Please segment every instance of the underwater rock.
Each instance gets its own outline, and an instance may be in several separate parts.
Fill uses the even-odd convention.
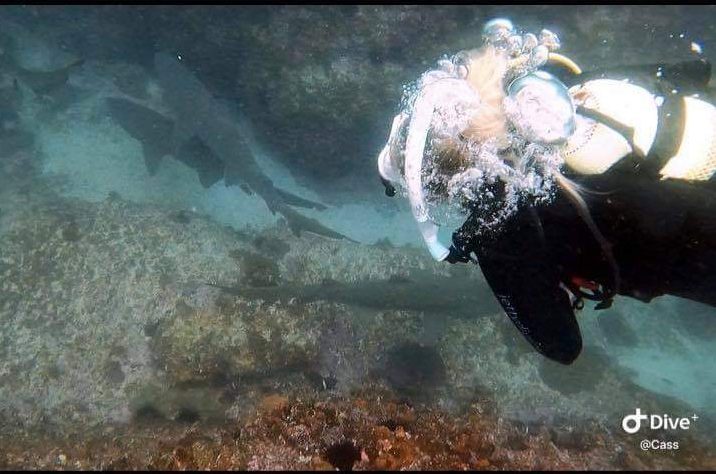
[[[252,243],[257,250],[263,254],[268,256],[274,259],[279,260],[285,256],[290,250],[290,245],[284,240],[267,235],[260,235],[253,239]]]
[[[550,439],[557,447],[567,450],[582,452],[588,451],[594,448],[595,437],[592,432],[572,426],[549,427]]]
[[[241,270],[241,283],[250,287],[276,287],[281,280],[280,271],[278,266],[274,260],[253,252],[239,251],[235,251],[230,254],[234,258],[240,260]]]
[[[134,413],[133,416],[133,422],[138,424],[145,423],[151,423],[163,420],[165,419],[163,415],[160,411],[150,404],[140,406]]]
[[[181,423],[188,424],[192,424],[200,420],[200,414],[191,407],[181,407],[175,416],[174,421]]]
[[[336,389],[340,391],[347,391],[358,386],[364,379],[367,373],[366,364],[361,354],[360,341],[365,340],[366,336],[360,325],[352,322],[348,314],[337,314],[332,317],[327,318],[322,326],[318,342],[319,349],[316,364],[315,382],[317,387],[326,390]]]
[[[287,397],[277,394],[271,394],[263,398],[260,403],[260,407],[264,412],[271,413],[279,411],[283,411],[288,405],[289,401]]]
[[[675,303],[677,311],[674,316],[680,321],[679,328],[692,337],[696,337],[703,340],[711,341],[716,340],[716,308],[686,300],[679,300]]]
[[[2,83],[0,83],[0,170],[3,176],[16,180],[28,178],[35,169],[29,156],[35,141],[35,132],[27,129],[20,117],[19,113],[22,102],[22,95],[16,83],[7,76],[0,76]]]
[[[347,440],[329,446],[325,453],[325,456],[332,466],[341,471],[352,471],[355,463],[361,460],[361,449],[353,441]]]
[[[389,238],[385,237],[383,238],[377,239],[373,245],[377,247],[377,248],[388,249],[395,248],[395,245],[391,242]]]
[[[233,377],[240,368],[252,365],[240,346],[247,343],[246,327],[238,317],[232,320],[208,310],[193,308],[180,299],[174,309],[175,317],[164,321],[156,337],[152,338],[152,347],[157,360],[175,383],[184,383],[194,381],[209,381],[217,377]],[[228,366],[232,372],[225,374]]]
[[[586,348],[577,360],[569,366],[563,365],[545,358],[541,359],[539,365],[539,373],[542,380],[547,386],[566,395],[592,390],[599,384],[610,362],[608,355],[599,347],[591,346]]]
[[[435,348],[422,346],[416,343],[407,343],[393,348],[387,352],[379,373],[397,393],[414,397],[418,397],[426,395],[445,384],[446,380],[446,371],[444,363],[439,353]]]
[[[533,349],[530,344],[526,341],[524,337],[511,321],[507,317],[501,318],[496,322],[496,327],[499,332],[499,336],[505,346],[510,348],[507,354],[508,360],[516,366],[524,355],[533,353]]]
[[[116,361],[108,362],[105,368],[107,378],[110,383],[114,385],[120,385],[124,381],[126,377],[123,371],[120,363]]]
[[[130,404],[131,417],[129,421],[134,424],[141,425],[155,424],[168,421],[180,425],[191,424],[199,422],[210,423],[220,422],[226,419],[224,412],[226,405],[220,401],[220,391],[212,387],[200,386],[166,386],[159,384],[155,380],[140,386],[132,387],[130,391],[132,396]]]
[[[317,355],[317,326],[322,322],[315,309],[306,308],[302,311],[292,311],[288,308],[281,308],[215,294],[214,299],[200,306],[180,299],[171,313],[160,325],[150,343],[156,361],[155,365],[163,369],[170,383],[180,386],[205,386],[232,393],[234,384],[241,384],[247,379],[259,382],[263,379],[282,378],[287,373],[300,373],[307,369]],[[231,399],[230,393],[225,394]]]
[[[62,236],[65,241],[70,242],[75,242],[80,240],[81,236],[77,222],[73,219],[70,219],[67,224],[63,226],[62,231]]]
[[[191,212],[184,210],[180,210],[171,213],[169,215],[172,220],[178,223],[186,225],[190,223],[192,217]]]
[[[21,93],[12,79],[7,76],[0,76],[1,81],[0,84],[0,136],[4,137],[14,131],[19,127],[20,119],[18,111],[22,101]],[[9,154],[12,152],[7,152],[3,154]]]
[[[610,310],[598,315],[597,319],[597,323],[599,327],[609,343],[628,347],[632,347],[638,343],[638,337],[636,333],[626,321],[620,313],[614,310]]]

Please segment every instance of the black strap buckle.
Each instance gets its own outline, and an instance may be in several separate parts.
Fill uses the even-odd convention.
[[[395,196],[396,194],[396,190],[394,185],[388,180],[381,176],[380,178],[382,183],[385,188],[385,192],[386,196],[391,197]]]

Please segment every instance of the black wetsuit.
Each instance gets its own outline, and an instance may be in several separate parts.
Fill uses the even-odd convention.
[[[660,117],[657,140],[647,158],[627,156],[604,174],[569,176],[589,191],[582,194],[593,220],[610,247],[617,270],[610,263],[607,254],[565,193],[561,189],[547,205],[523,206],[503,224],[496,235],[483,235],[479,228],[479,220],[474,213],[453,236],[453,252],[464,255],[475,252],[484,275],[507,314],[536,349],[549,358],[569,365],[581,352],[582,342],[572,303],[564,287],[579,292],[580,282],[597,282],[609,302],[609,291],[647,301],[666,293],[716,306],[716,181],[694,182],[671,179],[659,180],[658,171],[678,147],[680,122],[671,119],[678,111],[680,97],[675,95],[666,109],[668,116]],[[705,86],[710,76],[710,65],[701,61],[671,66],[645,66],[628,70],[642,73],[642,81],[633,81],[644,86],[657,69],[663,71],[651,85],[662,89],[685,84],[691,87]],[[621,78],[619,69],[615,74],[595,73],[578,76],[579,82],[600,77]],[[682,83],[673,82],[675,74]]]

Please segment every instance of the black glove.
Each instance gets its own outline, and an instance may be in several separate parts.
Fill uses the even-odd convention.
[[[466,263],[472,260],[470,259],[469,253],[465,253],[457,248],[452,244],[449,249],[449,254],[445,257],[444,261],[446,261],[452,264],[460,262],[461,263]]]

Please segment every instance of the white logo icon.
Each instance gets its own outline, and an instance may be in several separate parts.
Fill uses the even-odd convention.
[[[629,434],[637,433],[640,429],[642,420],[648,420],[648,415],[642,415],[640,408],[636,408],[636,414],[632,415],[628,415],[623,418],[622,423],[622,427],[625,432]]]

